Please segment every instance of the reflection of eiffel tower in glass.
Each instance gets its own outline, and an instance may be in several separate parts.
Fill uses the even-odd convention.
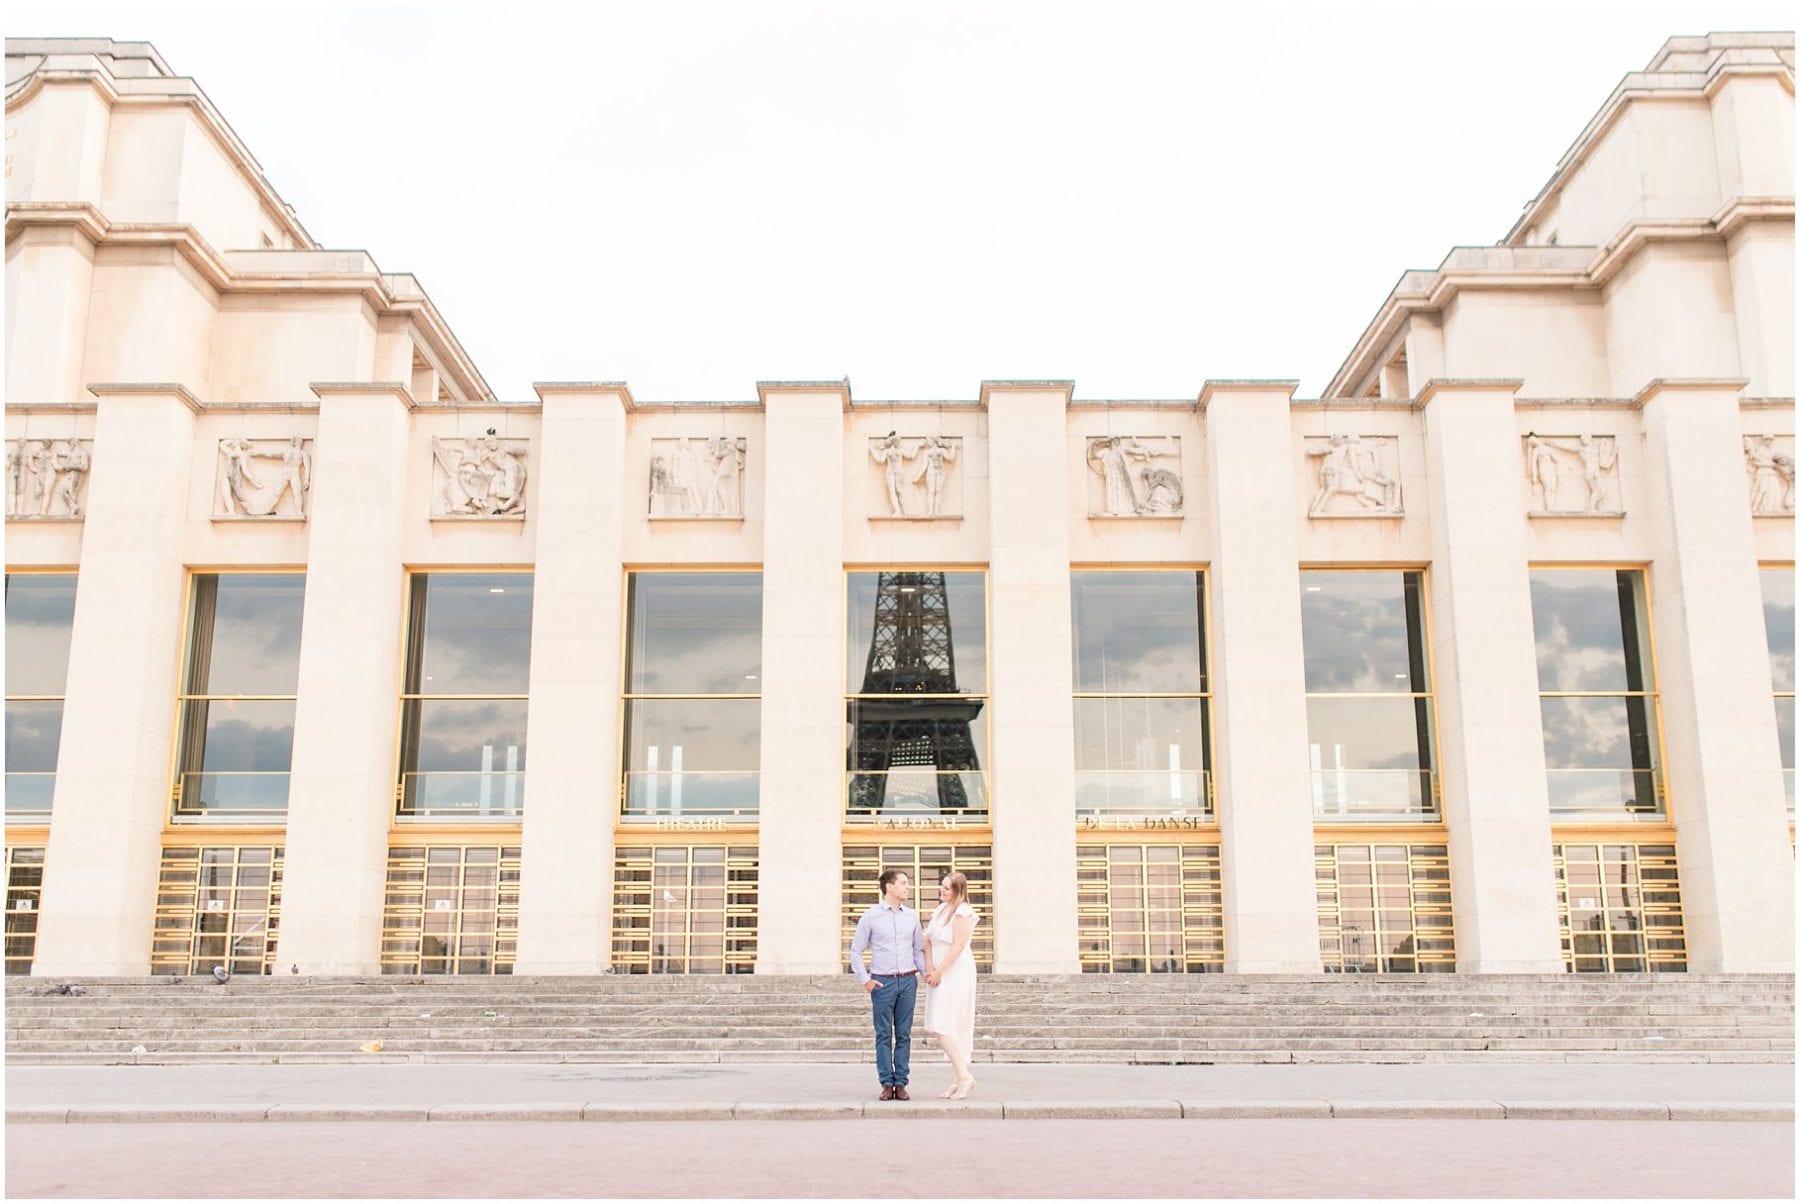
[[[979,765],[970,727],[983,705],[980,700],[950,697],[898,698],[894,695],[956,695],[958,686],[944,572],[881,572],[878,576],[872,635],[861,693],[849,710],[852,723],[850,809],[854,814],[881,811],[888,792],[888,771],[935,770],[937,807],[940,812],[967,810],[968,799],[963,780],[956,771],[978,771]]]

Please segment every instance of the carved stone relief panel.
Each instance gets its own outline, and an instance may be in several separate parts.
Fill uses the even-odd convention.
[[[649,483],[648,516],[653,519],[737,519],[743,517],[743,480],[748,442],[741,436],[652,438]]]
[[[871,502],[871,517],[884,518],[941,519],[962,517],[962,438],[946,436],[901,436],[891,430],[886,436],[869,438],[870,458],[882,469],[874,478],[880,500]]]
[[[214,520],[301,520],[307,516],[313,463],[313,440],[298,436],[283,439],[228,438],[219,440],[213,515]]]
[[[433,437],[433,519],[497,519],[520,520],[525,517],[528,446],[528,439],[499,437],[491,427],[485,435],[465,438]]]
[[[20,439],[7,441],[7,518],[25,520],[52,519],[80,519],[84,514],[87,481],[92,463],[92,440],[72,437],[61,439]]]
[[[1303,448],[1313,467],[1315,488],[1308,509],[1310,518],[1348,518],[1398,516],[1404,514],[1397,438],[1339,434],[1304,438]]]
[[[1178,436],[1091,436],[1087,438],[1086,461],[1092,472],[1088,486],[1089,517],[1167,517],[1183,515],[1185,498],[1181,472],[1180,440]]]
[[[1752,514],[1762,516],[1791,516],[1795,514],[1795,437],[1791,435],[1751,435],[1743,438]]]
[[[1524,459],[1530,514],[1535,517],[1622,516],[1616,436],[1584,434],[1576,436],[1541,435],[1534,432],[1523,437]]]

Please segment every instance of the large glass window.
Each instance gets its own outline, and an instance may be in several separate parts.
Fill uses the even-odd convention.
[[[1662,816],[1655,677],[1651,660],[1644,574],[1638,570],[1541,568],[1532,570],[1531,585],[1543,734],[1551,811],[1561,817],[1653,818]]]
[[[1071,577],[1076,807],[1079,816],[1137,815],[1210,817],[1210,697],[1204,624],[1204,575],[1197,571],[1107,571],[1076,571]]]
[[[1412,973],[1453,972],[1456,967],[1450,876],[1446,845],[1388,844],[1319,844],[1314,851],[1322,964],[1328,973]]]
[[[205,975],[219,965],[236,974],[270,974],[277,954],[284,849],[268,846],[164,847],[159,871],[150,969],[156,974]]]
[[[1314,815],[1339,820],[1381,820],[1437,818],[1433,750],[1433,707],[1427,654],[1423,573],[1415,571],[1315,570],[1301,572],[1303,641]]]
[[[174,817],[179,820],[273,820],[286,815],[295,713],[304,575],[285,573],[195,574],[193,578],[185,683],[180,699],[181,727],[174,794]]]
[[[656,845],[652,847],[620,846],[615,853],[612,968],[622,973],[693,974],[746,974],[754,972],[757,941],[757,850],[753,845],[735,846]]]
[[[759,807],[762,574],[755,572],[632,572],[628,584],[627,680],[624,701],[624,782],[622,819],[627,823],[701,818],[753,823]]]
[[[439,846],[389,848],[381,952],[382,974],[509,975],[516,961],[521,849],[517,846]]]
[[[1566,842],[1553,845],[1562,956],[1566,969],[1575,972],[1684,972],[1688,963],[1675,846],[1667,844],[1611,844]]]
[[[985,821],[988,813],[987,752],[987,630],[985,572],[882,570],[847,574],[847,812],[850,823],[910,817],[941,817]]]
[[[416,573],[411,581],[405,690],[402,706],[399,816],[404,819],[517,821],[523,810],[533,586],[531,573]]]
[[[1083,972],[1157,973],[1218,972],[1224,969],[1223,917],[1220,848],[1215,844],[1079,844],[1077,850],[1079,952]]]
[[[1795,809],[1795,626],[1794,570],[1792,566],[1764,567],[1761,573],[1766,634],[1768,642],[1772,683],[1788,811],[1792,815]]]
[[[5,581],[6,694],[5,709],[5,810],[7,821],[43,822],[50,814],[58,755],[76,582],[75,574],[8,574]]]

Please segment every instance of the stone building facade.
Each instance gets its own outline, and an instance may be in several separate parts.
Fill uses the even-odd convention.
[[[862,401],[842,382],[761,382],[753,402],[656,403],[617,383],[541,383],[531,401],[499,401],[416,280],[315,243],[202,92],[141,43],[7,42],[7,972],[47,974],[356,973],[834,972],[881,867],[968,872],[985,922],[977,959],[998,972],[1793,971],[1793,52],[1789,35],[1677,37],[1610,94],[1511,233],[1400,279],[1319,401],[1283,381],[1208,380],[1193,399],[1088,402],[1063,381],[991,381],[958,401]]]

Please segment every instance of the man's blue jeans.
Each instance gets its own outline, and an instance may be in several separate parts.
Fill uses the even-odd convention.
[[[890,979],[874,974],[873,979],[881,984],[871,994],[878,1076],[882,1086],[906,1086],[909,1080],[911,1036],[918,988],[918,975]]]

